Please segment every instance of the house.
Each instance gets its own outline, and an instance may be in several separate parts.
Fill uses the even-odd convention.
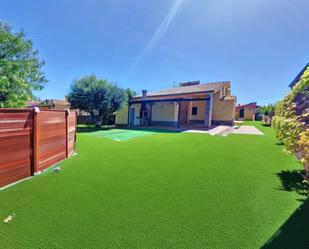
[[[230,82],[226,81],[211,83],[205,83],[201,84],[198,80],[193,82],[188,82],[180,83],[178,87],[158,91],[147,94],[147,90],[143,90],[141,95],[133,97],[129,102],[127,106],[123,106],[116,114],[115,125],[126,125],[131,127],[138,126],[142,127],[144,126],[175,127],[180,128],[199,127],[208,128],[212,125],[216,125],[223,124],[232,126],[234,122],[235,114],[236,97],[231,95]]]
[[[68,109],[70,108],[70,104],[69,102],[65,100],[51,99],[47,99],[45,100],[40,102],[38,101],[27,101],[25,107],[28,108],[38,107],[42,109],[56,109],[61,110]]]
[[[236,107],[236,112],[235,117],[236,115],[236,120],[255,120],[255,116],[256,112],[257,104],[256,102],[251,102],[253,103],[243,104],[238,104]]]
[[[26,101],[25,106],[27,108],[39,107],[39,102],[37,101],[33,101],[29,100],[31,101]]]
[[[68,109],[70,108],[70,104],[69,102],[65,100],[53,99],[47,99],[40,103],[40,108],[45,109],[60,109],[58,110]]]

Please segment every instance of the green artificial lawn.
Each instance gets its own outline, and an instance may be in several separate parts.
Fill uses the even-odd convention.
[[[149,135],[151,135],[155,132],[148,130],[135,130],[117,129],[110,129],[112,130],[108,130],[96,131],[89,134],[96,137],[103,137],[112,139],[116,141],[124,141],[129,140],[135,138],[141,137]]]
[[[174,133],[153,132],[151,136],[144,136],[120,142],[104,137],[90,135],[92,130],[78,134],[77,155],[61,163],[61,171],[44,174],[18,184],[0,192],[0,218],[15,213],[13,221],[7,224],[0,222],[0,248],[63,248],[67,249],[90,248],[121,248],[170,249],[193,248],[227,249],[270,248],[306,248],[308,241],[308,221],[305,225],[301,222],[308,220],[308,207],[306,203],[299,209],[303,196],[299,194],[296,171],[302,168],[293,156],[282,153],[283,146],[277,143],[272,129],[255,123],[265,136],[248,135],[210,136],[206,134]]]

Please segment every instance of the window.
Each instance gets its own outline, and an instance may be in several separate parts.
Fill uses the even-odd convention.
[[[192,107],[192,111],[191,114],[193,115],[197,115],[197,107]]]

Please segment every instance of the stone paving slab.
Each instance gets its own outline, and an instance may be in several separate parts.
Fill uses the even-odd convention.
[[[238,134],[257,135],[264,135],[262,132],[255,127],[253,126],[242,126],[238,127],[222,126],[218,126],[214,128],[209,130],[187,130],[183,132],[195,133],[208,134],[213,136],[214,135],[219,135],[226,136],[230,134]]]
[[[198,133],[207,134],[214,136],[212,135],[218,135],[223,133],[227,131],[230,127],[228,126],[215,126],[217,127],[208,130],[194,129],[186,130],[182,132],[194,133]]]
[[[256,135],[264,135],[264,133],[263,133],[255,127],[253,126],[241,126],[238,128],[230,127],[227,131],[222,134],[222,135],[235,134],[239,134]]]

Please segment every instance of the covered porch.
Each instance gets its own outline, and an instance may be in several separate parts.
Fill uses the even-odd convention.
[[[212,119],[212,114],[213,98],[212,94],[204,94],[202,95],[194,96],[187,98],[182,97],[176,98],[152,99],[131,100],[128,105],[128,110],[127,125],[130,127],[152,128],[173,129],[187,130],[188,129],[203,129],[207,130],[211,127]]]

